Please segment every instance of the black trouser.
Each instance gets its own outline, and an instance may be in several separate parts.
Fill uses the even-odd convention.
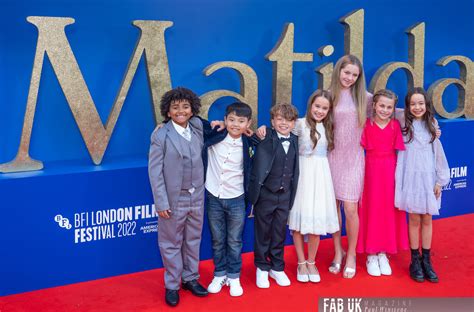
[[[290,199],[291,195],[289,191],[272,192],[264,186],[262,186],[259,198],[254,208],[254,216],[255,214],[254,227],[255,244],[254,247],[254,262],[257,267],[264,271],[268,271],[271,269],[275,271],[284,271],[284,244],[286,236],[286,231],[290,205]]]

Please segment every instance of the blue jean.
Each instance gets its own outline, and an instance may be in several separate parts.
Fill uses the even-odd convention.
[[[241,252],[242,250],[242,235],[245,219],[245,196],[242,195],[236,198],[228,199],[218,198],[207,192],[207,200],[206,204],[207,210],[207,214],[212,237],[213,259],[215,267],[214,276],[226,276],[229,278],[239,278],[242,264]]]

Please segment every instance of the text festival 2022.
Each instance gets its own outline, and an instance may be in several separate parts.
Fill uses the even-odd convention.
[[[155,121],[160,123],[159,100],[164,92],[172,88],[165,39],[165,30],[174,24],[169,21],[151,21],[137,20],[132,22],[141,32],[116,98],[105,125],[102,122],[65,33],[65,27],[74,23],[74,18],[29,16],[26,20],[38,28],[38,38],[20,143],[16,157],[11,161],[0,165],[0,173],[39,170],[43,168],[43,162],[30,158],[29,149],[45,54],[48,57],[94,164],[101,164],[139,63],[145,50],[147,72]],[[474,119],[474,69],[472,60],[465,56],[452,55],[440,58],[437,63],[442,67],[454,61],[460,68],[460,77],[439,79],[429,87],[428,92],[438,114],[446,118],[455,118],[464,116]],[[273,94],[272,103],[283,102],[291,103],[293,66],[293,62],[313,62],[313,53],[294,53],[294,24],[288,23],[284,27],[281,37],[273,49],[266,55],[266,59],[273,63]],[[370,82],[369,91],[373,92],[386,87],[389,78],[395,70],[401,69],[406,73],[409,86],[424,87],[425,23],[418,23],[406,30],[409,37],[408,54],[408,62],[389,62],[378,69]],[[258,110],[258,80],[255,71],[249,66],[243,63],[228,61],[213,63],[203,70],[204,76],[209,76],[221,68],[230,68],[240,76],[240,92],[225,90],[216,90],[205,93],[201,97],[204,115],[217,99],[229,96],[248,103],[257,114]],[[364,16],[364,9],[359,9],[341,18],[340,22],[345,26],[344,43],[344,54],[352,54],[363,60]],[[459,89],[457,108],[452,112],[447,112],[443,105],[442,98],[445,88],[453,84]],[[334,63],[325,63],[315,69],[318,76],[318,88],[328,89]],[[319,56],[331,56],[335,48],[331,45],[325,45],[318,50]]]
[[[133,236],[138,233],[137,220],[150,219],[156,218],[157,214],[154,205],[136,205],[138,206],[103,210],[75,213],[73,222],[74,226],[74,241],[76,244],[106,239],[111,239],[119,237]],[[157,230],[155,225],[154,229],[140,229],[143,233]]]

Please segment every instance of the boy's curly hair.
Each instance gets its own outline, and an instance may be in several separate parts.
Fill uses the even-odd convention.
[[[193,115],[197,116],[201,107],[201,103],[200,99],[194,92],[189,89],[182,87],[178,87],[173,89],[166,92],[162,97],[160,103],[160,110],[161,114],[164,119],[164,122],[168,122],[171,118],[167,116],[170,109],[171,104],[176,101],[181,101],[186,100],[190,103]]]

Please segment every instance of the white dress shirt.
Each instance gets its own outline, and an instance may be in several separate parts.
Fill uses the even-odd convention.
[[[242,138],[234,139],[228,133],[224,140],[208,148],[208,165],[206,175],[205,187],[213,196],[224,199],[235,198],[241,196],[244,192],[243,179],[244,181],[243,170],[243,147]]]
[[[183,127],[179,125],[172,120],[171,120],[173,125],[175,129],[178,133],[179,134],[188,141],[191,141],[191,130],[188,122],[186,128]]]
[[[285,153],[286,154],[287,154],[289,149],[290,143],[289,141],[285,141],[281,142],[281,143],[284,149]],[[286,136],[284,136],[277,132],[277,135],[279,139],[282,138],[290,139],[290,135]]]

